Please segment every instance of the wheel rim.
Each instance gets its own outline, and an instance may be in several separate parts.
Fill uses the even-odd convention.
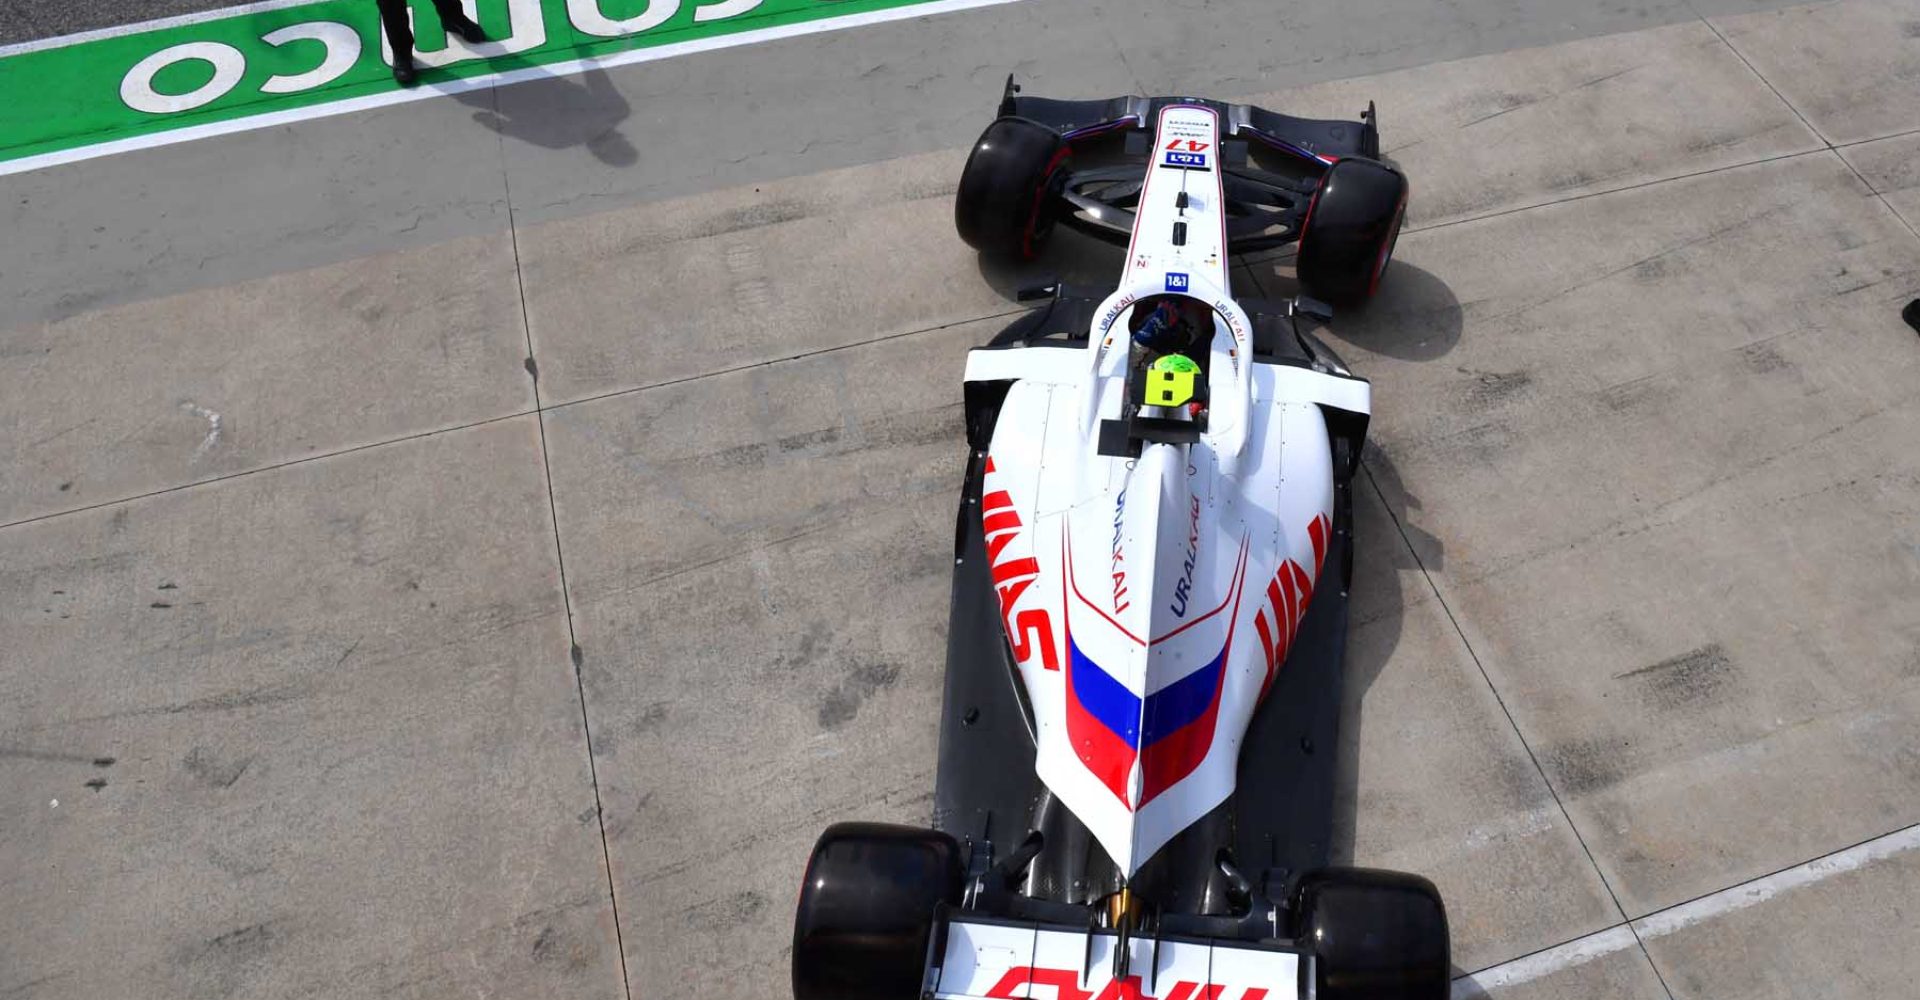
[[[1053,219],[1043,219],[1043,211],[1047,201],[1053,194],[1056,180],[1064,176],[1063,166],[1069,157],[1071,150],[1069,146],[1062,144],[1044,170],[1025,224],[1023,228],[1022,249],[1022,258],[1030,260],[1037,256],[1038,246],[1053,229]]]

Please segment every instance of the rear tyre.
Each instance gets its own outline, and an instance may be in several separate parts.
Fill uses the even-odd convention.
[[[1300,283],[1315,297],[1339,304],[1358,304],[1375,294],[1402,226],[1408,190],[1406,179],[1392,168],[1372,159],[1346,158],[1331,166],[1313,197],[1303,222],[1296,263]]]
[[[1412,874],[1368,869],[1324,869],[1303,876],[1292,898],[1295,939],[1316,953],[1317,997],[1321,1000],[1447,1000],[1451,973],[1448,929],[1444,906],[1432,882]]]
[[[1032,260],[1050,235],[1055,215],[1053,203],[1057,185],[1064,180],[1068,149],[1057,132],[1030,120],[1008,117],[993,121],[976,143],[963,170],[955,201],[955,224],[961,239],[989,258],[1016,261]]]
[[[935,910],[939,903],[959,903],[963,876],[959,847],[951,837],[938,831],[872,823],[841,823],[828,828],[815,845],[800,892],[793,942],[792,986],[795,1000],[914,1000],[919,996]]]

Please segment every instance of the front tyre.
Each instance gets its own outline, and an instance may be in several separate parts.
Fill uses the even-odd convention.
[[[795,1000],[915,1000],[920,994],[929,938],[938,903],[958,904],[964,879],[960,849],[952,837],[938,831],[874,823],[841,823],[828,828],[815,844],[801,888],[793,938],[792,986]]]
[[[1345,158],[1331,165],[1311,200],[1303,224],[1296,261],[1297,275],[1310,295],[1337,304],[1358,304],[1376,293],[1404,220],[1408,186],[1404,176],[1385,164],[1366,158]]]
[[[1448,928],[1444,906],[1432,882],[1418,876],[1390,871],[1348,868],[1313,871],[1302,877],[1295,889],[1292,906],[1294,939],[1316,953],[1317,1000],[1445,1000],[1449,997],[1451,972]]]
[[[989,258],[1012,261],[1032,260],[1053,230],[1055,187],[1065,176],[1068,148],[1057,132],[1031,120],[1007,117],[993,121],[977,141],[964,168],[955,200],[955,224],[961,239]]]

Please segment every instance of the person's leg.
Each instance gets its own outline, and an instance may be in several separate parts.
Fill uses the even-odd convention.
[[[393,54],[393,72],[396,79],[402,86],[411,86],[417,77],[413,66],[414,38],[410,25],[406,0],[377,0],[383,26]]]
[[[403,57],[410,60],[413,53],[414,37],[410,27],[407,0],[376,0],[386,35],[397,61]]]
[[[467,17],[459,0],[433,0],[434,7],[448,33],[457,35],[470,44],[477,44],[487,39],[477,23]]]

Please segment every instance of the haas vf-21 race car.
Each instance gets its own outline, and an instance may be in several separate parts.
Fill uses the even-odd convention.
[[[1085,291],[1054,283],[1022,295],[1045,303],[968,357],[964,387],[969,454],[956,530],[956,567],[932,829],[844,822],[817,841],[800,894],[792,954],[796,1000],[1034,997],[1038,1000],[1440,1000],[1450,989],[1445,908],[1431,883],[1415,875],[1329,865],[1336,741],[1352,556],[1353,486],[1370,411],[1370,388],[1298,320],[1330,315],[1321,300],[1363,300],[1377,288],[1405,211],[1406,180],[1380,159],[1372,108],[1357,122],[1308,120],[1187,97],[1073,102],[1019,96],[1011,81],[998,118],[976,144],[957,190],[959,234],[987,257],[1029,258],[1057,224],[1126,243],[1118,287]],[[1232,296],[1229,254],[1298,240],[1298,276],[1311,297],[1264,303]]]

